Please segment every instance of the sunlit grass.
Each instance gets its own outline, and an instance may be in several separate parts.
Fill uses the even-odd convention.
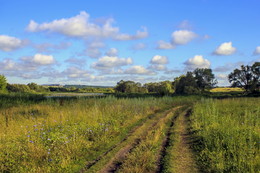
[[[197,131],[197,135],[202,138],[200,145],[196,146],[199,152],[198,154],[198,158],[202,167],[208,172],[258,172],[260,169],[260,116],[260,98],[242,98],[240,99],[210,100],[204,100],[200,103],[195,105],[192,120],[192,124],[193,130]]]
[[[182,101],[179,102],[172,98],[168,97],[161,98],[129,99],[117,99],[113,97],[94,99],[74,99],[62,101],[56,100],[48,100],[40,103],[17,106],[13,106],[8,108],[3,108],[0,112],[0,171],[23,172],[68,172],[80,170],[86,162],[94,159],[102,153],[121,140],[135,123],[157,110],[169,108],[175,104],[181,104]]]

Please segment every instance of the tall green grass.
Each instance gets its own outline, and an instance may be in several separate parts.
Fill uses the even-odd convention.
[[[114,97],[94,99],[96,98],[64,99],[44,99],[40,102],[33,103],[29,102],[22,103],[16,102],[11,106],[6,107],[2,101],[3,106],[0,110],[0,172],[72,172],[79,171],[86,163],[94,159],[124,138],[131,128],[142,119],[160,109],[166,109],[176,105],[180,105],[187,101],[187,99],[173,98],[168,97],[156,98],[152,97],[146,98],[118,99]]]
[[[239,172],[243,173],[248,172],[260,172],[260,98],[241,98],[237,99],[229,99],[219,100],[205,99],[195,105],[193,114],[191,118],[191,125],[196,134],[201,139],[195,147],[198,152],[198,160],[201,167],[202,165],[202,171],[207,172]]]

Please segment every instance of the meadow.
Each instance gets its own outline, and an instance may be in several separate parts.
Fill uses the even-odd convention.
[[[211,99],[203,99],[201,102],[194,105],[192,117],[190,121],[192,128],[199,139],[194,147],[197,152],[197,158],[202,170],[206,172],[259,172],[260,168],[260,98],[234,98],[232,99],[215,100]]]
[[[170,108],[175,104],[182,104],[180,100],[166,97],[162,98],[128,99],[119,99],[112,97],[102,98],[61,99],[49,99],[36,103],[15,104],[15,106],[10,106],[1,109],[0,114],[0,170],[7,172],[68,172],[80,170],[86,162],[94,159],[124,138],[130,129],[156,111]]]
[[[260,113],[259,98],[241,98],[220,100],[190,96],[159,97],[119,98],[112,96],[95,98],[91,97],[47,98],[40,95],[16,95],[10,96],[5,95],[0,98],[0,172],[126,172],[179,172],[182,167],[188,172],[206,172],[259,172],[260,154],[259,144],[260,138]],[[187,162],[180,157],[180,151],[183,147],[187,153],[187,158],[192,165],[197,165],[186,169]],[[187,142],[186,136],[193,140]]]

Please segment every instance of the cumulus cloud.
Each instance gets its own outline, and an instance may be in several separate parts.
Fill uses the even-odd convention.
[[[162,40],[161,40],[159,41],[158,41],[157,45],[157,49],[173,49],[176,47],[170,43],[166,42]]]
[[[28,31],[33,32],[46,31],[59,33],[67,36],[76,37],[84,37],[93,36],[108,37],[118,32],[120,30],[116,27],[112,27],[111,25],[113,21],[113,19],[107,19],[104,25],[100,26],[96,24],[90,22],[90,15],[83,11],[78,15],[70,18],[65,18],[57,20],[47,23],[39,24],[32,20],[30,22],[27,28]]]
[[[186,69],[189,70],[193,70],[197,68],[210,68],[210,61],[206,59],[203,59],[205,58],[201,55],[195,55],[194,57],[187,60],[184,64],[186,65]]]
[[[177,30],[179,31],[174,31],[172,34],[172,44],[175,45],[184,45],[190,42],[196,38],[197,36],[198,38],[197,34],[194,33],[194,32],[187,30]]]
[[[136,65],[134,66],[133,66],[129,68],[124,71],[125,74],[131,74],[146,75],[154,75],[155,73],[153,71],[149,70],[142,66]]]
[[[93,68],[98,69],[107,69],[111,68],[124,66],[132,64],[133,62],[132,58],[121,58],[115,57],[105,56],[101,58],[98,61],[93,63],[92,66]]]
[[[32,59],[32,63],[33,62],[40,65],[49,65],[54,63],[55,61],[52,55],[35,54]]]
[[[256,47],[256,48],[253,54],[256,55],[260,55],[260,46]]]
[[[174,31],[171,36],[171,42],[166,42],[162,40],[161,40],[157,42],[157,49],[173,49],[177,47],[175,46],[183,45],[187,44],[199,36],[195,33],[191,31],[187,30],[176,30],[178,31]]]
[[[106,53],[107,56],[114,57],[118,55],[118,50],[115,48],[110,48]]]
[[[48,23],[44,23],[40,24],[32,20],[31,20],[26,29],[27,31],[32,32],[36,32],[45,31],[53,33],[57,33],[62,34],[66,36],[73,37],[77,37],[84,38],[86,39],[90,37],[107,38],[112,38],[118,40],[132,40],[144,38],[148,36],[148,34],[147,30],[144,26],[142,30],[138,30],[135,35],[124,34],[119,32],[119,28],[117,27],[111,26],[115,19],[111,18],[107,18],[102,24],[98,24],[90,21],[90,15],[84,11],[83,10],[80,14],[73,17],[69,18],[58,19]]]
[[[231,55],[235,53],[236,49],[236,48],[232,46],[232,42],[225,42],[221,44],[213,53],[213,54],[218,55]]]
[[[169,62],[168,63],[168,58],[166,56],[156,55],[151,59],[150,63],[153,64],[162,64],[160,65],[164,64],[168,64]]]
[[[7,52],[15,50],[24,46],[25,44],[26,46],[26,41],[18,39],[18,38],[13,37],[5,35],[0,35],[0,50]]]

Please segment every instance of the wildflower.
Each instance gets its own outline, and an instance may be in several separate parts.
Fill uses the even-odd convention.
[[[27,137],[32,137],[29,135],[27,135]]]
[[[35,142],[30,140],[30,141],[28,142],[33,143]]]
[[[32,126],[34,127],[38,126],[36,125]]]

